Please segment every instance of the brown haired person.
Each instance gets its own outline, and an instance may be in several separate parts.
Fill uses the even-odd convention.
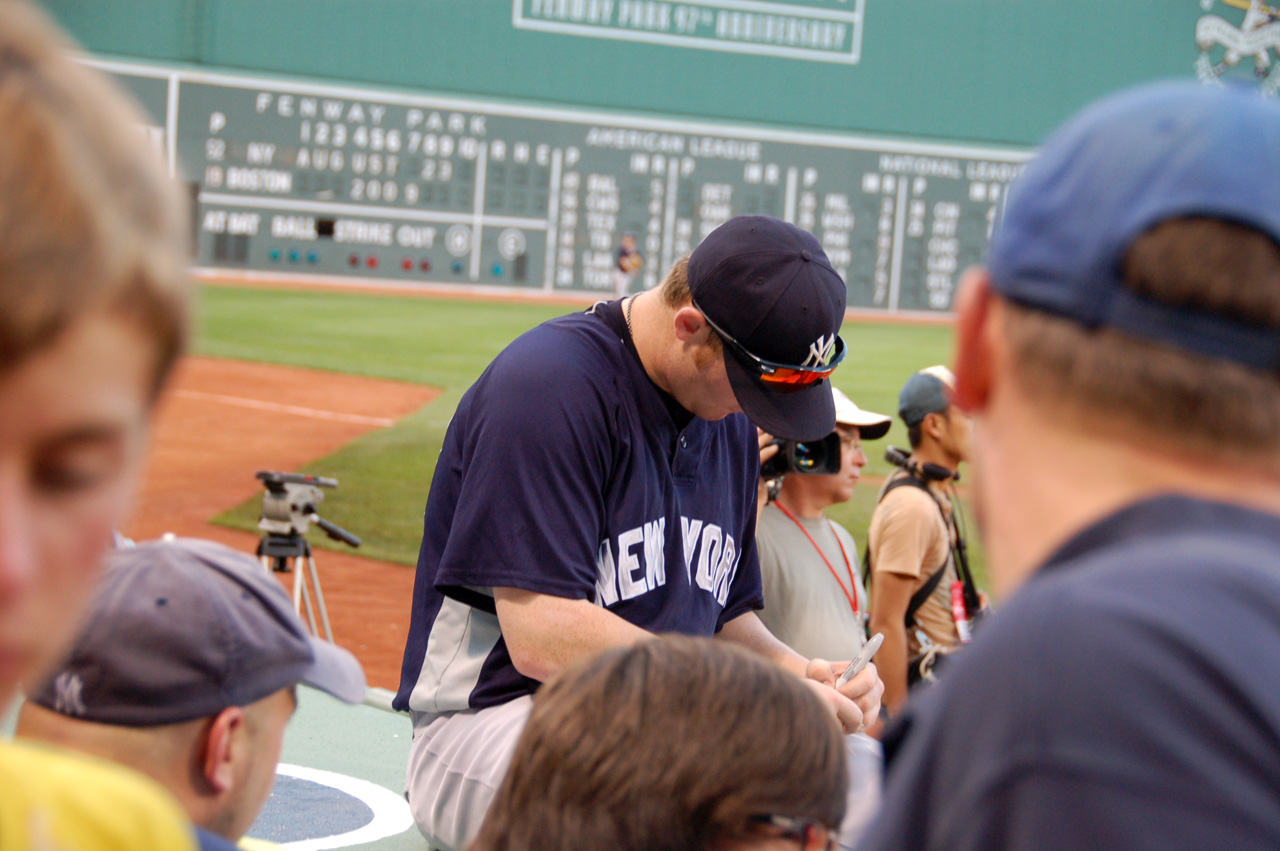
[[[1084,110],[1050,137],[1012,190],[985,269],[967,273],[960,300],[956,358],[957,402],[975,414],[976,507],[1001,608],[933,687],[913,698],[885,741],[889,765],[884,807],[862,846],[867,849],[1280,848],[1280,410],[1280,106],[1243,86],[1215,88],[1182,82],[1150,84],[1115,95]]]
[[[20,683],[48,675],[73,637],[115,525],[123,519],[141,473],[154,400],[186,336],[187,298],[184,204],[136,130],[142,117],[102,75],[69,60],[52,26],[23,2],[0,2],[0,378],[0,708],[12,703]],[[0,751],[0,847],[10,851],[32,848],[181,849],[193,847],[196,838],[174,802],[151,782],[126,770],[33,746],[3,742]]]
[[[846,777],[843,736],[830,714],[799,678],[741,648],[705,639],[667,636],[608,651],[567,669],[540,688],[508,772],[471,851],[535,851],[552,847],[566,851],[681,849],[689,851],[755,851],[833,848],[845,805]]]
[[[953,403],[954,377],[944,366],[934,366],[911,375],[899,393],[899,415],[907,427],[911,450],[902,467],[887,478],[869,525],[868,544],[871,597],[871,632],[884,634],[884,643],[876,658],[885,687],[884,704],[892,712],[902,708],[910,684],[920,679],[920,668],[930,673],[937,659],[959,647],[961,638],[952,604],[952,588],[961,578],[953,551],[961,532],[955,518],[954,481],[970,450],[971,424],[967,415]]]

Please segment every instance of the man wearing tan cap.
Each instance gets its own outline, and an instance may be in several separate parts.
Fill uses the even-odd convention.
[[[759,511],[756,530],[764,605],[758,616],[774,635],[800,653],[811,657],[844,659],[854,656],[867,640],[868,598],[861,576],[857,546],[847,530],[824,515],[825,509],[849,500],[867,462],[861,441],[883,439],[892,422],[889,416],[862,410],[838,388],[832,388],[836,417],[835,431],[840,447],[838,472],[826,474],[803,474],[803,463],[782,476],[776,495]],[[838,833],[841,844],[848,847],[854,842],[876,810],[880,796],[881,751],[878,744],[864,735],[845,736],[846,757],[850,764],[846,812]],[[816,451],[816,442],[798,445],[794,452]]]
[[[845,658],[855,654],[867,640],[868,598],[862,582],[856,543],[846,530],[825,516],[825,509],[849,500],[867,462],[861,441],[883,438],[892,421],[885,415],[862,410],[838,389],[833,388],[840,453],[838,473],[805,475],[801,469],[784,475],[776,496],[759,513],[756,539],[760,557],[765,608],[758,615],[773,634],[802,654],[824,658]]]

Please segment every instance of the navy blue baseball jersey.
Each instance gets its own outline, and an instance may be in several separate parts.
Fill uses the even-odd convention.
[[[596,603],[635,625],[654,632],[712,635],[727,621],[763,605],[754,539],[758,454],[754,428],[741,413],[712,423],[693,416],[650,381],[632,344],[617,301],[545,323],[518,338],[500,354],[464,396],[447,431],[428,498],[397,708],[433,713],[492,706],[532,692],[539,684],[514,669],[496,617],[492,589],[503,586]]]

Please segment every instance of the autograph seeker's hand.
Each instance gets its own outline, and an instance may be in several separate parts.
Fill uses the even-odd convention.
[[[883,684],[873,663],[868,663],[865,669],[837,690],[836,685],[837,676],[847,666],[847,662],[830,663],[825,660],[815,658],[809,661],[806,671],[807,681],[814,687],[815,691],[834,712],[837,719],[846,733],[860,732],[873,725],[878,718],[883,690]]]
[[[760,453],[760,460],[762,465],[776,454],[781,448],[777,445],[768,445],[774,440],[773,436],[758,428],[758,438]]]

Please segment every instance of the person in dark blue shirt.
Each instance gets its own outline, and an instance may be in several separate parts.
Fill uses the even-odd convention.
[[[661,632],[720,637],[750,647],[812,681],[848,732],[874,721],[882,685],[873,670],[838,690],[831,687],[844,665],[802,657],[770,635],[754,613],[762,604],[754,535],[759,446],[750,419],[773,434],[797,440],[822,438],[835,427],[829,375],[843,356],[844,285],[813,236],[779,220],[758,216],[736,218],[714,231],[651,292],[550,321],[515,340],[466,393],[447,432],[429,495],[400,689],[393,705],[413,713],[414,738],[407,778],[408,795],[418,826],[437,848],[462,848],[475,834],[507,766],[537,685],[575,660]]]
[[[985,268],[968,273],[959,302],[956,402],[974,414],[975,500],[996,590],[1005,602],[932,689],[913,698],[886,736],[887,780],[883,810],[860,845],[864,849],[1274,849],[1280,847],[1280,585],[1280,157],[1280,106],[1247,89],[1158,82],[1120,93],[1091,106],[1052,135],[1012,189]]]

